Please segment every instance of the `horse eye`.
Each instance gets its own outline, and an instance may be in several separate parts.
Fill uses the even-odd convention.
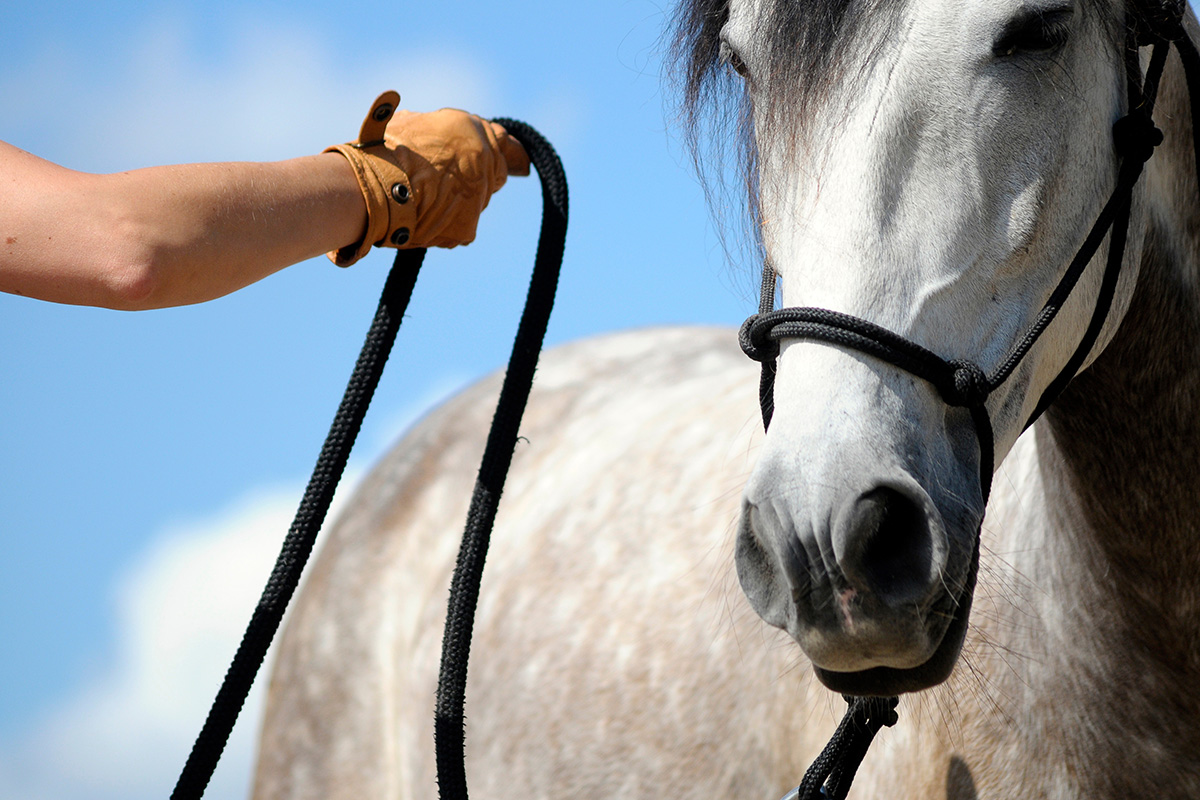
[[[1070,21],[1074,10],[1070,6],[1047,11],[1029,10],[1022,13],[1009,22],[993,45],[993,54],[998,57],[1009,57],[1021,54],[1043,54],[1058,50],[1066,43],[1070,33]]]
[[[719,56],[721,62],[727,65],[743,78],[749,79],[749,71],[740,55],[726,41],[722,41],[720,45]]]

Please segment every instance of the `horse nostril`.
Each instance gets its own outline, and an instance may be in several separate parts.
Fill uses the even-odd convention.
[[[899,491],[885,487],[879,487],[863,494],[856,500],[848,524],[842,532],[844,539],[840,567],[847,580],[857,589],[873,594],[889,606],[922,601],[928,597],[937,578],[933,565],[934,545],[926,511],[916,501]]]
[[[807,574],[796,558],[795,553],[791,548],[772,548],[764,542],[763,537],[779,540],[782,528],[771,514],[764,515],[752,503],[745,503],[743,510],[741,528],[736,542],[735,562],[738,579],[750,604],[763,620],[776,627],[785,628],[793,613],[794,606],[795,580]]]

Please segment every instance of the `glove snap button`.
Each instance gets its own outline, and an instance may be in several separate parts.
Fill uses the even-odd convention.
[[[400,246],[408,242],[410,237],[410,232],[408,228],[403,227],[396,230],[391,236],[391,241],[393,245]]]
[[[401,183],[395,183],[391,188],[391,194],[394,200],[398,203],[403,204],[407,202],[410,196],[408,187]]]
[[[388,103],[381,103],[373,112],[372,117],[377,121],[383,121],[387,119],[392,115],[394,108],[392,104]]]

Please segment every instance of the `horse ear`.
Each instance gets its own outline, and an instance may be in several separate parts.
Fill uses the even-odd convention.
[[[1187,35],[1183,25],[1183,21],[1187,6],[1186,0],[1131,0],[1128,8],[1130,24],[1134,26],[1137,46],[1145,46],[1164,41],[1170,42],[1184,39]]]

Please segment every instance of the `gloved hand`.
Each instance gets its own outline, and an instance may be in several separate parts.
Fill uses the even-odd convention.
[[[430,113],[394,112],[401,97],[391,90],[379,96],[363,124],[357,141],[328,148],[325,152],[340,152],[352,165],[367,205],[367,223],[363,239],[327,255],[339,266],[349,266],[364,256],[373,245],[396,247],[452,247],[474,241],[478,219],[493,193],[503,186],[508,175],[529,175],[530,163],[522,147],[503,127],[462,111],[446,109]]]

